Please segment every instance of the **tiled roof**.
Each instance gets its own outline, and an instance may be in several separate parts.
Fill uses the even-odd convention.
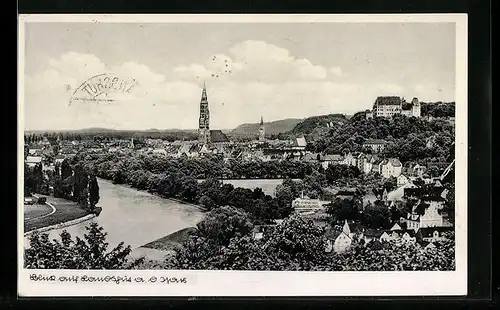
[[[339,161],[343,160],[343,156],[341,155],[331,155],[327,154],[327,155],[322,156],[321,160],[324,161]]]
[[[379,238],[384,232],[383,230],[373,229],[368,229],[363,232],[363,234],[364,236],[371,237]]]
[[[305,154],[302,159],[302,160],[307,161],[317,161],[318,155],[319,154]]]
[[[42,161],[42,157],[40,156],[27,156],[26,161],[26,162],[31,163],[40,163]]]
[[[397,96],[380,96],[376,98],[375,105],[401,105],[401,98]]]
[[[364,144],[367,145],[373,145],[386,144],[387,142],[385,140],[381,139],[368,139],[366,140],[365,140]]]
[[[416,234],[415,230],[411,229],[407,229],[409,230],[404,230],[402,233],[402,234],[407,233],[409,233],[407,234],[411,237],[415,237],[416,235]]]
[[[199,152],[201,150],[201,146],[197,144],[192,144],[190,147],[188,152],[192,153],[197,152]]]
[[[400,229],[397,229],[393,227],[396,226],[396,223],[391,229],[392,231],[401,232],[401,231],[405,231],[407,229],[407,225],[406,222],[400,222],[402,223],[397,223],[397,224],[398,225]]]
[[[453,231],[454,228],[452,227],[426,227],[422,228],[419,228],[417,232],[418,233],[423,237],[430,237],[433,235],[434,231],[438,231],[440,233],[449,231]]]
[[[295,146],[304,147],[307,145],[307,142],[305,138],[304,137],[300,137],[295,139],[294,144]]]
[[[179,150],[179,152],[184,153],[190,152],[189,151],[192,146],[191,144],[185,144],[181,146]]]
[[[227,136],[220,130],[210,130],[210,141],[214,143],[230,142]]]
[[[400,161],[398,160],[400,159],[395,158],[391,158],[390,160],[389,158],[389,162],[395,167],[402,167],[402,165]]]

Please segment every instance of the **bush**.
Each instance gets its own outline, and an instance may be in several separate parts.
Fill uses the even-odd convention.
[[[37,202],[39,203],[37,204],[45,204],[47,200],[47,198],[45,197],[39,197]]]
[[[141,263],[141,259],[131,262],[127,261],[131,250],[130,246],[124,246],[123,242],[110,251],[107,251],[108,245],[106,238],[107,234],[103,230],[97,223],[93,222],[86,227],[87,232],[82,240],[78,237],[73,241],[71,236],[67,231],[63,231],[60,236],[60,240],[50,240],[47,234],[34,233],[29,239],[30,247],[25,250],[25,268],[32,269],[130,269]]]

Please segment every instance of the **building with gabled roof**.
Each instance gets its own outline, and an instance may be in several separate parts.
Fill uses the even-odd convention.
[[[402,165],[398,158],[390,158],[388,159],[384,159],[379,165],[379,171],[381,175],[385,178],[393,177],[397,177],[401,174],[402,170]]]
[[[320,157],[322,158],[320,159],[322,167],[325,169],[326,169],[331,165],[338,165],[342,163],[344,159],[345,158],[341,155],[336,154],[332,155],[328,154],[326,154]]]
[[[418,238],[422,241],[433,242],[446,240],[447,238],[445,237],[446,233],[448,233],[454,231],[454,227],[452,226],[442,226],[438,227],[427,227],[419,228],[417,232],[418,236]]]
[[[444,226],[444,217],[442,213],[442,210],[444,206],[445,199],[441,197],[426,197],[419,200],[413,207],[411,213],[408,213],[406,221],[408,228],[416,231],[421,228],[430,227],[440,227]]]
[[[333,252],[340,253],[345,251],[351,246],[354,236],[354,229],[351,229],[351,225],[345,220],[344,224],[340,230],[339,227],[334,227],[326,231],[325,236],[327,242],[325,251],[328,252],[335,251]]]
[[[390,235],[385,231],[380,229],[367,229],[363,232],[362,236],[365,242],[365,244],[371,242],[375,240],[382,242],[383,241],[387,241],[391,239]]]
[[[26,158],[26,163],[28,166],[29,167],[34,167],[38,164],[42,164],[42,156],[32,156],[28,155]]]
[[[363,144],[363,147],[366,147],[372,149],[373,152],[377,153],[383,151],[387,143],[385,140],[381,139],[366,139]]]

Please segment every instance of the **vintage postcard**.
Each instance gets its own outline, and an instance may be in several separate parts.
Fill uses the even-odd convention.
[[[19,20],[19,145],[18,154],[19,296],[341,296],[466,295],[467,285],[467,18],[465,14],[411,15],[22,15]]]

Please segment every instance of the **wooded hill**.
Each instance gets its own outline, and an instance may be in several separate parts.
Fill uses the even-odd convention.
[[[302,121],[301,119],[288,118],[290,119],[286,119],[268,122],[264,122],[266,136],[276,135],[287,132],[293,129],[296,125]],[[260,123],[246,123],[239,126],[232,130],[229,134],[233,136],[257,136],[259,131]]]

